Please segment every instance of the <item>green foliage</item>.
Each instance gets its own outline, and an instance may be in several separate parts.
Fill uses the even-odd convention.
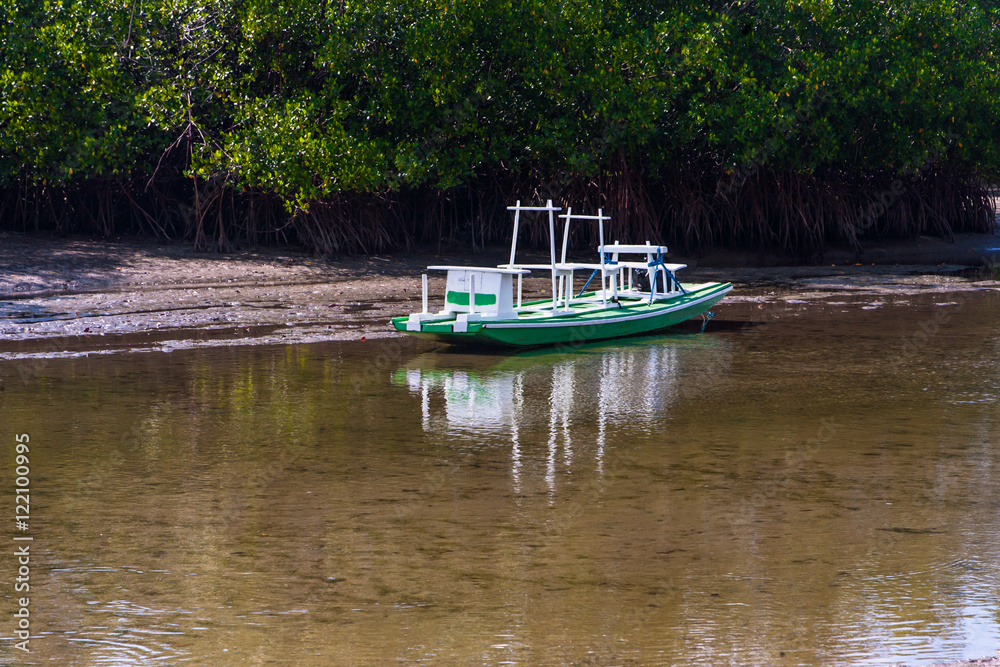
[[[278,0],[8,0],[0,11],[0,187],[142,177],[152,182],[166,173],[279,196],[294,210],[346,193],[379,193],[426,188],[444,191],[499,175],[531,174],[560,185],[602,178],[622,159],[655,179],[680,171],[719,180],[765,167],[774,172],[860,179],[935,169],[995,178],[999,175],[1000,12],[993,3],[946,0],[821,0],[728,2],[593,0]]]
[[[0,67],[0,177],[4,181],[19,179],[59,182],[71,179],[122,173],[138,158],[146,158],[153,147],[146,143],[143,130],[133,123],[132,99],[116,58],[101,35],[112,35],[118,29],[112,13],[99,2],[66,2],[51,0],[45,3],[19,2],[4,3]]]

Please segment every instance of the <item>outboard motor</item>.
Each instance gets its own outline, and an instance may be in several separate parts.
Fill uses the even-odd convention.
[[[633,288],[638,291],[648,293],[651,291],[651,286],[649,272],[656,269],[635,269],[632,284]],[[657,274],[658,278],[657,287],[657,294],[664,294],[667,292],[666,283],[666,275],[660,270]]]

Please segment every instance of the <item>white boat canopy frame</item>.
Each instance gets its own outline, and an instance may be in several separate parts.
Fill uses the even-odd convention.
[[[555,241],[555,212],[560,211],[561,207],[553,206],[552,200],[548,199],[545,206],[522,206],[520,200],[516,200],[516,205],[507,207],[507,210],[514,211],[514,224],[509,261],[506,268],[510,269],[521,268],[525,269],[536,268],[549,268],[551,272],[552,294],[552,310],[556,311],[558,302],[557,275],[557,259]],[[515,261],[521,211],[530,212],[548,212],[550,248],[550,265],[517,265]],[[523,277],[518,275],[518,295],[517,304],[520,308],[522,301],[522,295]]]
[[[607,306],[607,277],[611,276],[614,286],[618,272],[610,275],[608,271],[609,265],[602,253],[599,264],[577,264],[571,265],[567,264],[567,254],[570,225],[572,220],[596,220],[598,224],[598,247],[600,251],[604,246],[604,220],[611,220],[610,216],[603,215],[603,209],[598,209],[598,215],[572,214],[572,207],[567,207],[567,213],[558,216],[565,219],[561,257],[561,265],[568,274],[560,277],[565,306],[568,310],[573,292],[573,270],[578,269],[592,269],[595,273],[599,270],[601,274],[601,289],[602,305]]]
[[[458,327],[469,321],[485,319],[517,319],[516,309],[522,308],[523,290],[523,276],[533,268],[550,271],[552,296],[551,311],[554,316],[561,308],[568,313],[574,301],[582,298],[592,279],[601,276],[600,303],[607,308],[609,300],[616,303],[622,291],[632,297],[646,294],[633,289],[632,270],[645,269],[650,277],[649,302],[668,297],[674,292],[686,292],[673,273],[686,265],[664,263],[663,258],[667,251],[666,246],[642,245],[606,244],[604,223],[612,218],[599,209],[596,215],[574,213],[570,206],[564,214],[555,215],[562,210],[549,199],[544,206],[523,206],[520,200],[506,209],[514,212],[514,224],[508,263],[495,267],[428,266],[428,270],[448,271],[444,309],[437,314],[428,311],[427,274],[422,275],[422,312],[410,315],[406,329],[418,331],[424,321],[444,316],[454,316]],[[520,264],[516,262],[517,245],[522,213],[548,213],[550,259],[548,264]],[[575,221],[597,221],[599,263],[568,262],[567,257],[571,224]],[[591,275],[580,294],[574,298],[574,271],[590,271]],[[563,221],[561,253],[557,255],[556,238],[556,217]],[[618,258],[623,254],[645,255],[644,261],[623,261]],[[656,276],[662,272],[664,279],[664,293],[658,294]],[[512,278],[517,275],[517,297],[514,305]],[[539,304],[532,307],[534,311],[550,309]]]
[[[617,301],[620,288],[626,288],[624,272],[630,273],[636,269],[645,269],[649,273],[651,286],[649,296],[650,303],[656,299],[666,297],[673,291],[687,292],[677,279],[674,272],[687,266],[683,264],[667,264],[662,260],[667,251],[666,246],[650,245],[648,241],[643,245],[625,244],[606,244],[604,237],[604,222],[612,218],[599,209],[597,215],[574,214],[569,206],[564,214],[554,215],[562,209],[553,205],[548,199],[545,206],[522,206],[519,199],[515,205],[506,208],[515,212],[514,227],[508,264],[499,266],[508,269],[547,269],[551,272],[553,314],[559,309],[560,303],[567,312],[573,299],[573,272],[580,270],[592,270],[592,278],[601,272],[601,304],[607,306],[609,289],[612,301]],[[515,262],[521,211],[532,212],[548,212],[550,248],[550,264],[519,264]],[[573,220],[597,221],[599,263],[574,263],[567,260],[570,227]],[[557,256],[555,220],[556,216],[564,221],[561,254]],[[664,294],[657,294],[655,274],[664,273],[666,289]],[[522,306],[523,274],[518,274],[517,297],[517,308]],[[645,255],[645,261],[623,261],[618,258],[622,254],[634,254]],[[632,291],[631,277],[628,282],[628,292]]]
[[[608,271],[609,265],[603,260],[598,264],[567,264],[567,256],[570,226],[573,220],[589,220],[598,222],[599,249],[604,247],[604,221],[611,220],[610,216],[603,215],[603,210],[599,209],[597,215],[573,214],[571,206],[565,214],[553,215],[562,208],[553,206],[551,198],[544,206],[522,206],[519,199],[514,206],[506,207],[515,214],[509,261],[505,268],[538,269],[548,268],[551,274],[552,288],[552,311],[557,311],[561,299],[564,308],[568,310],[572,300],[573,284],[572,278],[574,270],[590,269],[601,271],[601,282],[602,304],[607,305],[607,279],[610,275],[614,284],[617,274]],[[521,211],[536,212],[548,212],[550,248],[550,263],[546,265],[529,265],[516,263],[516,251]],[[564,220],[561,254],[557,256],[555,221],[556,216]],[[519,308],[522,303],[523,275],[519,275],[517,304]]]

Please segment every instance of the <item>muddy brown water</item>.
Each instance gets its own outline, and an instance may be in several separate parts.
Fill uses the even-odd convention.
[[[1000,292],[976,292],[722,303],[706,334],[684,332],[576,348],[501,355],[430,350],[400,339],[278,347],[243,347],[0,362],[3,488],[14,484],[13,434],[29,433],[31,441],[31,655],[15,653],[8,640],[0,645],[5,664],[116,665],[178,664],[780,665],[919,664],[996,654],[1000,637]],[[0,635],[9,639],[14,628],[13,558],[0,557]]]

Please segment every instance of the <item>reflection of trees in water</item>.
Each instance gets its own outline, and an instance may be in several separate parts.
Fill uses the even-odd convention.
[[[468,357],[470,364],[457,368],[454,355],[446,353],[423,354],[393,376],[396,384],[407,386],[412,394],[420,397],[423,430],[431,434],[448,436],[450,440],[474,439],[475,444],[510,443],[515,486],[519,486],[524,446],[546,443],[545,479],[550,488],[554,487],[558,461],[569,467],[574,462],[574,443],[592,453],[598,472],[602,472],[608,439],[628,428],[651,433],[677,404],[725,384],[732,356],[728,341],[700,336],[670,336],[630,344],[594,346],[572,353],[531,353],[509,357],[487,368],[474,368],[481,358]]]

